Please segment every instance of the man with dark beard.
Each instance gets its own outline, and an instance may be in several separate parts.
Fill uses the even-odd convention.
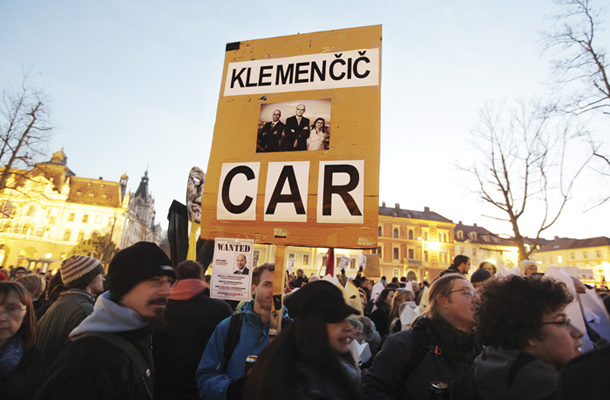
[[[171,285],[176,276],[169,258],[157,245],[147,242],[140,242],[118,252],[110,263],[107,277],[109,291],[102,294],[96,302],[93,311],[70,335],[71,342],[48,369],[45,381],[35,399],[143,399],[152,398],[153,388],[153,377],[151,349],[151,327],[161,323],[168,297],[171,293]]]

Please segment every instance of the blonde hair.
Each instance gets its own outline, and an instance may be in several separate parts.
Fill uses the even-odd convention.
[[[410,290],[402,288],[397,289],[393,298],[391,307],[388,319],[390,323],[392,322],[395,317],[399,317],[400,312],[399,311],[400,305],[408,301],[413,301],[415,298],[414,293]],[[391,331],[391,325],[390,328]]]
[[[447,297],[450,293],[453,287],[453,281],[459,279],[469,282],[462,274],[453,273],[451,274],[447,274],[443,276],[438,278],[431,284],[429,294],[429,306],[426,311],[426,313],[429,317],[434,318],[438,313],[438,299],[441,297]]]
[[[41,296],[44,291],[46,286],[46,282],[40,275],[36,274],[31,274],[19,278],[15,281],[25,287],[29,292],[33,300],[37,300]]]

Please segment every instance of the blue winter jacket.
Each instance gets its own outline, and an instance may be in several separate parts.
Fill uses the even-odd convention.
[[[197,385],[200,397],[206,400],[225,400],[227,388],[231,381],[245,376],[246,357],[250,355],[258,355],[269,342],[269,323],[263,325],[258,314],[253,311],[253,300],[242,306],[241,312],[244,314],[239,341],[230,359],[225,372],[224,346],[231,318],[227,318],[218,325],[212,335],[206,347],[197,370]],[[282,325],[291,319],[284,308]]]

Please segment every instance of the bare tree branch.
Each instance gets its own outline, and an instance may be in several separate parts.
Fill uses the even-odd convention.
[[[9,85],[3,92],[0,108],[0,166],[1,170],[0,177],[0,191],[6,189],[9,176],[14,172],[14,168],[31,168],[40,157],[46,153],[46,145],[51,136],[52,129],[49,112],[49,101],[43,90],[34,87],[32,83],[32,77],[25,72],[19,88],[13,88]]]
[[[471,166],[462,169],[472,174],[476,179],[479,194],[481,199],[498,210],[498,215],[492,215],[493,219],[510,222],[521,260],[527,258],[535,248],[526,246],[526,238],[522,230],[522,220],[535,221],[537,226],[533,244],[537,243],[542,233],[556,223],[570,197],[574,183],[593,157],[573,159],[568,151],[574,148],[573,144],[578,141],[582,142],[582,128],[570,122],[574,117],[556,112],[554,107],[544,106],[535,101],[530,102],[518,101],[510,108],[503,105],[495,107],[491,104],[485,105],[479,113],[479,121],[472,134],[480,156]]]

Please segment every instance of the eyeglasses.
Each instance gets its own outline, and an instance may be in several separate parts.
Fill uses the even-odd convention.
[[[28,308],[25,306],[18,306],[14,305],[16,306],[10,306],[6,309],[0,309],[0,314],[4,313],[5,314],[9,317],[13,318],[18,317]]]
[[[571,326],[571,321],[568,317],[566,320],[560,321],[556,321],[542,322],[539,324],[544,325],[558,325],[568,328]]]
[[[471,299],[476,298],[479,296],[478,293],[469,289],[463,288],[464,289],[459,289],[450,291],[449,294],[456,292],[460,292],[461,291],[467,297]]]

